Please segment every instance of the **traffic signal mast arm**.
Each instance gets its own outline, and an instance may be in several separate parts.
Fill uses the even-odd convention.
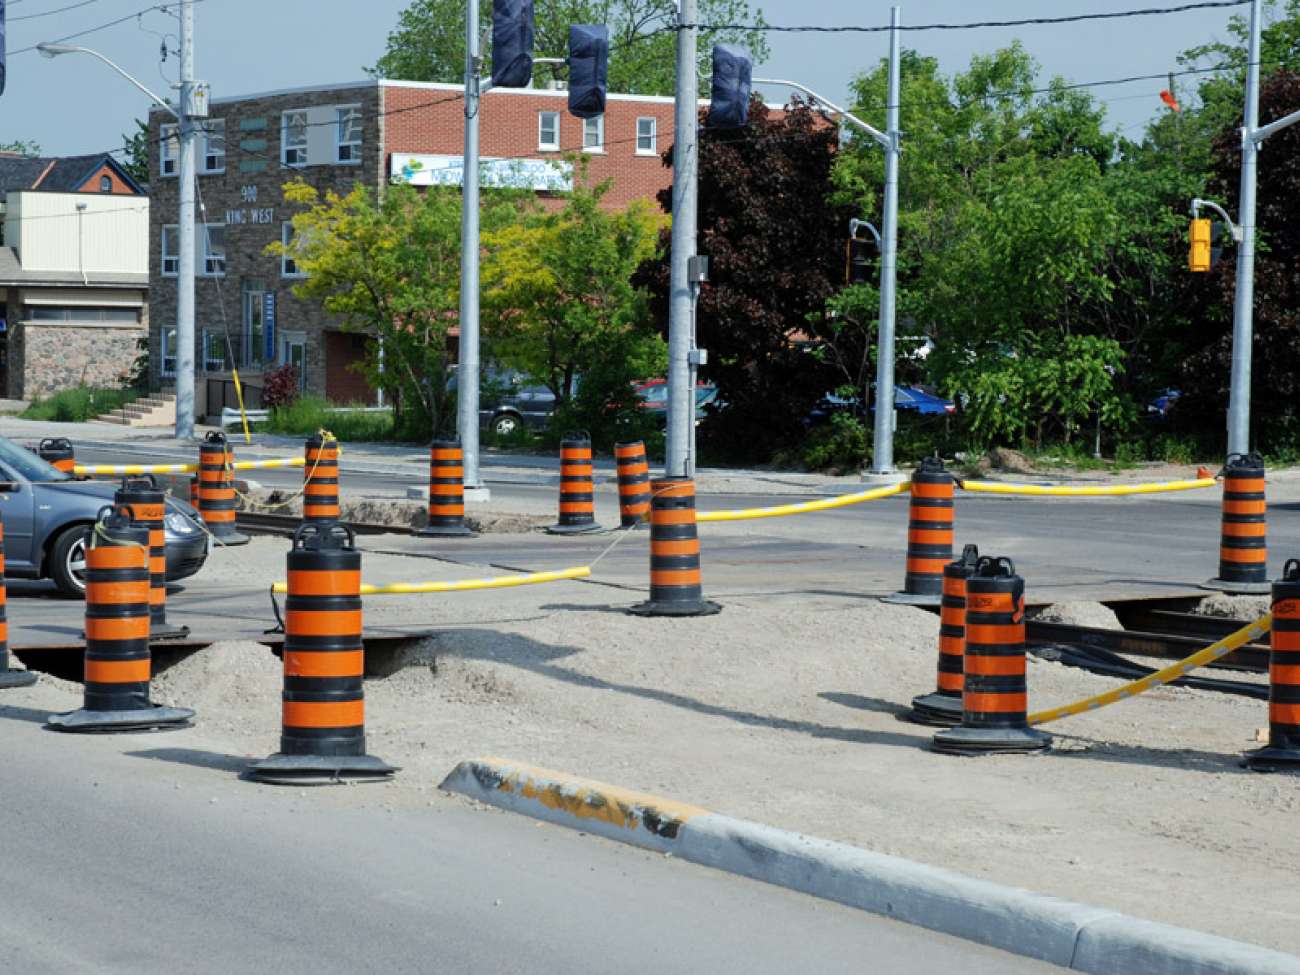
[[[805,94],[815,101],[823,105],[832,113],[857,126],[867,133],[880,145],[884,148],[889,149],[893,146],[889,136],[860,119],[802,84],[788,80],[764,78],[752,78],[755,84],[766,84],[783,86],[793,88]]]
[[[1223,208],[1212,201],[1195,198],[1191,202],[1191,207],[1193,219],[1200,219],[1200,208],[1205,207],[1212,210],[1223,218],[1229,229],[1234,241],[1241,241],[1243,237],[1243,231],[1240,225],[1235,224]]]

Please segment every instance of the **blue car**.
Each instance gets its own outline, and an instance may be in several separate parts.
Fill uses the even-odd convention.
[[[895,386],[895,408],[900,411],[907,411],[922,415],[940,415],[956,413],[956,403],[938,396],[919,386]],[[859,415],[866,415],[857,397],[847,398],[832,393],[824,395],[805,420],[805,425],[810,426],[823,421],[832,413],[843,411],[851,411]]]

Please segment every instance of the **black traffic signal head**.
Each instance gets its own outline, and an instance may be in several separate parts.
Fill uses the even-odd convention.
[[[6,61],[5,48],[5,0],[0,0],[0,94],[3,94],[5,86]]]
[[[710,110],[706,124],[711,128],[737,128],[746,126],[751,92],[752,62],[748,53],[741,48],[719,44],[713,47],[713,65]]]
[[[492,20],[492,84],[498,87],[528,87],[532,78],[534,38],[534,0],[494,0]]]
[[[875,255],[877,250],[874,241],[851,237],[846,241],[846,262],[845,277],[846,283],[851,285],[865,283],[871,280]]]
[[[574,25],[569,28],[569,91],[568,102],[570,114],[580,118],[594,118],[605,114],[609,41],[608,27],[604,25]]]

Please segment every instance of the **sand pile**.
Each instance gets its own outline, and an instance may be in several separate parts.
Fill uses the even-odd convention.
[[[1118,630],[1123,628],[1114,612],[1103,604],[1089,601],[1072,601],[1053,604],[1036,610],[1030,614],[1030,618],[1044,622],[1057,623],[1094,628]]]
[[[253,734],[269,738],[279,733],[281,711],[282,665],[267,646],[249,641],[217,642],[185,658],[154,677],[151,687],[151,697],[156,703],[196,710],[195,721],[210,729]]]
[[[1267,595],[1238,595],[1216,592],[1201,600],[1192,612],[1201,615],[1252,621],[1271,611],[1271,598]]]

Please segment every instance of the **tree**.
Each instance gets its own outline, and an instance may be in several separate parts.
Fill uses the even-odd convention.
[[[796,100],[788,110],[771,112],[756,98],[751,103],[748,127],[738,130],[702,130],[699,149],[699,252],[710,257],[709,281],[702,286],[697,308],[697,341],[710,353],[704,376],[715,383],[727,407],[705,420],[703,430],[715,447],[736,457],[766,458],[778,447],[796,443],[803,435],[803,420],[821,396],[843,382],[842,374],[822,356],[810,353],[832,332],[826,301],[843,287],[845,240],[852,211],[832,201],[831,173],[837,151],[838,130],[819,113]],[[637,277],[651,292],[651,308],[657,323],[667,324],[669,289],[668,239],[665,231],[661,255],[643,265]],[[662,208],[671,211],[671,189],[658,194]]]
[[[666,350],[650,325],[644,293],[630,282],[636,268],[654,252],[660,221],[644,201],[635,201],[623,211],[609,212],[599,205],[610,183],[588,186],[585,179],[575,178],[573,190],[560,210],[537,214],[484,235],[485,250],[492,256],[483,269],[484,301],[493,312],[487,338],[495,358],[546,385],[557,398],[557,424],[572,423],[589,430],[598,442],[612,440],[619,420],[637,413],[629,393],[633,381],[660,374],[666,363]]]
[[[42,150],[40,145],[34,141],[18,139],[5,142],[0,142],[0,152],[7,152],[32,157],[37,157],[41,155]]]
[[[146,121],[138,119],[135,122],[135,131],[132,135],[123,134],[122,138],[125,149],[124,167],[134,180],[146,187],[150,181],[149,162],[149,130]]]
[[[447,333],[456,324],[459,301],[460,221],[461,197],[456,188],[431,188],[422,192],[406,184],[386,187],[379,200],[374,189],[359,184],[344,197],[332,191],[323,194],[300,180],[285,185],[285,203],[306,208],[292,218],[294,236],[288,245],[273,242],[266,250],[276,254],[290,253],[307,277],[293,289],[297,297],[319,301],[326,311],[342,316],[345,328],[367,335],[371,339],[362,369],[371,385],[389,392],[400,410],[399,428],[415,438],[451,431],[454,421],[453,394],[448,385],[450,358]],[[492,192],[484,195],[482,224],[487,231],[517,218],[522,199],[518,193]]]
[[[567,54],[568,27],[573,24],[608,24],[611,44],[608,80],[611,92],[670,95],[674,92],[676,0],[538,0],[536,7],[536,56],[563,57]],[[465,50],[465,0],[415,0],[399,15],[397,27],[389,34],[385,53],[369,71],[372,75],[403,80],[455,83],[463,81]],[[761,11],[751,13],[747,0],[701,0],[699,14],[701,23],[764,25]],[[768,48],[761,30],[700,31],[700,51],[707,51],[716,42],[745,44],[759,63],[767,57]],[[564,66],[542,66],[535,73],[535,85],[553,77],[565,77]],[[480,0],[480,24],[490,25],[492,5],[490,0]]]

